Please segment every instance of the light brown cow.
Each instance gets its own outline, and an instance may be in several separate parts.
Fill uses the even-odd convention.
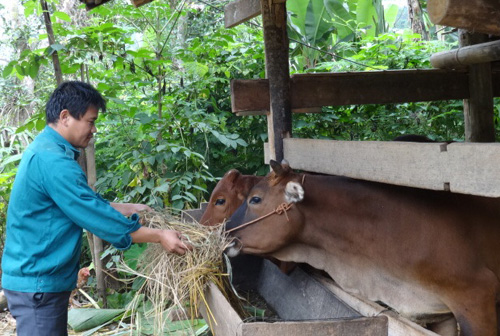
[[[234,256],[240,252],[275,257],[281,260],[308,263],[317,268],[324,270],[346,291],[374,301],[381,301],[398,311],[402,315],[414,320],[430,314],[453,313],[459,324],[462,335],[487,336],[497,335],[496,304],[499,298],[500,277],[500,200],[498,199],[396,186],[335,176],[313,176],[294,173],[288,165],[270,161],[273,171],[251,190],[246,201],[227,222],[226,229],[236,238],[227,254]]]
[[[200,220],[200,224],[208,226],[213,226],[222,223],[230,217],[243,202],[246,198],[248,193],[255,184],[262,180],[263,176],[245,175],[241,174],[237,169],[230,169],[217,184],[212,193],[207,207]]]

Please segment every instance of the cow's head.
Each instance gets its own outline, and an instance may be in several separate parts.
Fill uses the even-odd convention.
[[[242,175],[237,169],[230,169],[217,184],[212,193],[207,207],[200,220],[200,224],[208,226],[213,226],[222,223],[229,218],[244,201],[252,187],[263,178],[262,176]]]
[[[284,204],[292,204],[303,201],[304,191],[301,182],[302,175],[294,173],[286,161],[281,164],[271,160],[272,171],[260,182],[252,188],[246,200],[230,218],[226,225],[226,229],[235,239],[225,252],[231,257],[236,256],[241,250],[243,253],[263,255],[272,253],[289,244],[301,232],[303,220],[301,214],[294,205],[281,214],[273,214],[265,218],[259,219],[260,217],[270,214]],[[257,222],[244,226],[249,222],[255,220]]]

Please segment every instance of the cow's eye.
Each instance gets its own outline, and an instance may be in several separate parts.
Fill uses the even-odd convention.
[[[224,205],[226,201],[225,199],[218,199],[215,201],[215,205]]]
[[[250,200],[249,203],[252,204],[259,204],[261,202],[261,198],[257,196],[253,196]]]

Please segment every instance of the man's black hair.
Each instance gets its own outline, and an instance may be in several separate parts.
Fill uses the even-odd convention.
[[[58,86],[51,95],[46,105],[46,123],[56,123],[58,120],[62,110],[67,109],[72,117],[78,120],[80,120],[86,112],[88,108],[92,106],[99,110],[106,111],[106,102],[100,93],[90,85],[84,82],[78,81],[67,81]]]

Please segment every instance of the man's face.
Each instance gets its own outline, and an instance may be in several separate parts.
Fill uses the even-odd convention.
[[[98,116],[98,111],[95,107],[91,106],[87,110],[80,120],[78,120],[71,116],[67,110],[64,110],[61,113],[61,117],[59,121],[63,123],[63,137],[75,147],[78,148],[83,148],[87,147],[93,135],[97,130],[95,126],[95,121]],[[63,113],[65,111],[68,113]]]

